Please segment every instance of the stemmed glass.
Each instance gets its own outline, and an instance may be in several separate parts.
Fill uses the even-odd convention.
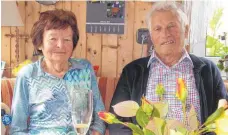
[[[77,134],[78,135],[85,135],[87,132],[89,128],[91,122],[93,109],[93,95],[91,90],[78,88],[75,88],[70,92],[72,108],[71,109],[72,121],[75,131]]]

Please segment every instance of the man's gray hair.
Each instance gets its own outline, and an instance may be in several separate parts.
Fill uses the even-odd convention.
[[[147,21],[148,28],[151,32],[151,16],[152,16],[154,12],[159,11],[170,11],[174,13],[176,16],[177,14],[178,19],[180,22],[182,27],[182,31],[186,30],[185,29],[185,26],[188,25],[188,21],[187,16],[183,11],[181,8],[182,7],[180,3],[172,1],[164,1],[160,2],[155,2],[152,6],[152,8],[147,16],[146,22]]]

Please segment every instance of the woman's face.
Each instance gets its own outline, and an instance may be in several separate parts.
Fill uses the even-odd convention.
[[[73,49],[73,32],[70,26],[65,29],[57,29],[45,30],[43,36],[43,44],[41,49],[45,58],[51,61],[59,62],[68,61],[69,58],[71,57]]]
[[[151,31],[151,35],[155,50],[158,55],[173,55],[180,54],[182,51],[184,44],[184,39],[187,35],[187,30],[186,28],[184,32],[181,28],[181,24],[176,15],[170,11],[157,11],[153,14],[151,22],[152,24]]]

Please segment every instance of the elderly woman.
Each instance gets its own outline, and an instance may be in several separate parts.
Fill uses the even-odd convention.
[[[93,108],[94,110],[89,134],[97,135],[104,134],[105,129],[105,125],[98,117],[97,112],[104,110],[104,106],[102,102],[95,76],[92,66],[87,60],[70,58],[76,46],[79,39],[79,34],[77,26],[77,21],[75,16],[71,11],[57,10],[42,12],[38,21],[34,25],[32,29],[31,36],[34,46],[42,52],[44,57],[36,62],[26,66],[20,71],[17,77],[14,93],[12,107],[12,120],[10,133],[14,135],[27,134],[45,134],[49,135],[54,134],[56,135],[75,134],[72,123],[69,98],[67,88],[70,82],[83,88],[91,89],[93,93]]]
[[[125,100],[133,100],[141,104],[140,98],[144,96],[149,100],[155,102],[159,101],[159,97],[155,91],[157,85],[162,83],[165,89],[165,93],[163,95],[163,99],[169,103],[169,110],[167,118],[175,119],[181,121],[184,119],[181,102],[175,96],[177,85],[176,81],[179,77],[185,80],[188,92],[188,96],[186,102],[186,110],[189,111],[192,104],[194,106],[197,113],[198,119],[201,123],[205,122],[208,116],[216,110],[219,99],[228,99],[224,84],[219,71],[215,64],[207,59],[198,57],[187,52],[184,47],[184,42],[188,35],[188,30],[189,30],[187,18],[185,14],[174,1],[164,2],[160,2],[154,3],[148,18],[149,29],[154,47],[154,49],[149,57],[139,59],[132,62],[124,67],[111,103],[111,106]],[[132,134],[129,129],[121,125],[116,124],[114,125],[110,125],[110,135],[128,135]],[[124,121],[136,123],[136,118],[125,118],[121,117],[120,119]],[[114,112],[111,107],[111,112]]]

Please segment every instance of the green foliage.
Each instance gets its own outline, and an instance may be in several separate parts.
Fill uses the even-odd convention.
[[[225,61],[224,63],[223,61],[225,56],[228,55],[228,46],[220,41],[220,37],[219,37],[217,32],[221,24],[221,18],[223,15],[223,8],[218,8],[214,13],[212,19],[210,21],[209,28],[210,26],[211,33],[208,33],[207,36],[206,46],[207,52],[207,56],[217,56],[221,57],[222,61],[219,61],[217,64],[218,68],[222,71],[222,70],[227,69],[225,72],[228,72],[228,69],[224,66]],[[224,35],[226,39],[226,32]]]
[[[193,130],[193,131],[197,129],[199,127],[199,123],[197,118],[197,114],[193,105],[192,105],[188,115],[188,119],[189,129]]]
[[[157,135],[155,133],[150,130],[149,130],[145,128],[143,128],[144,135]]]
[[[138,123],[141,127],[144,127],[148,124],[149,120],[149,116],[143,111],[142,107],[140,107],[137,112],[136,115],[136,119]]]
[[[220,20],[223,14],[223,8],[218,8],[214,13],[212,18],[210,22],[210,27],[215,33],[216,31],[219,27],[221,24]]]
[[[224,65],[223,62],[219,61],[217,64],[217,67],[222,71],[224,69]]]
[[[158,102],[160,103],[156,103],[152,104],[154,105],[154,109],[155,107],[158,111],[160,119],[161,118],[165,118],[168,112],[168,103],[162,102]]]
[[[227,67],[223,70],[226,72],[228,72],[228,67]]]
[[[223,123],[219,125],[216,121],[223,119],[225,112],[225,108],[223,107],[218,108],[213,114],[208,117],[206,121],[203,125],[199,126],[200,124],[197,118],[197,114],[193,105],[191,105],[191,108],[183,122],[171,119],[166,116],[168,112],[168,102],[152,102],[148,101],[144,96],[141,100],[143,105],[139,106],[135,101],[130,100],[121,102],[113,106],[114,110],[116,114],[122,117],[136,117],[137,124],[126,122],[122,122],[116,119],[112,114],[105,112],[101,112],[98,114],[100,118],[110,124],[122,124],[127,127],[131,129],[133,135],[198,135],[213,131],[217,131],[217,129],[223,129],[224,125]],[[183,109],[183,113],[186,114],[185,104],[182,104]],[[219,106],[223,106],[224,102],[219,102]],[[217,124],[215,128],[213,126],[209,126],[213,124]],[[124,112],[119,110],[122,110],[124,107]],[[131,112],[134,111],[134,113]]]
[[[186,128],[179,127],[175,129],[181,133],[183,134],[181,135],[187,135],[188,131]]]
[[[207,55],[212,56],[222,56],[224,53],[228,53],[228,49],[227,52],[223,49],[226,47],[223,43],[220,42],[218,38],[213,37],[209,35],[207,35],[206,48],[211,50],[209,52],[209,54]]]
[[[219,118],[224,111],[224,109],[222,106],[221,108],[217,109],[213,114],[209,116],[204,124],[206,125],[209,124],[213,122],[218,118]]]
[[[154,109],[152,105],[150,104],[143,103],[145,104],[141,107],[142,109],[146,114],[146,115],[151,116],[153,112],[153,108]]]
[[[166,124],[165,120],[160,118],[154,117],[153,120],[158,131],[158,135],[164,135],[165,126]]]
[[[150,116],[155,117],[160,117],[160,115],[159,111],[155,106],[153,109],[152,115]]]
[[[157,85],[155,90],[157,95],[162,96],[164,94],[165,90],[164,86],[161,84],[159,84]]]
[[[223,15],[223,8],[218,8],[214,13],[209,25],[210,27],[210,29],[212,33],[208,33],[206,39],[207,37],[206,46],[207,50],[209,50],[207,56],[220,56],[220,57],[225,55],[228,54],[228,48],[224,43],[220,42],[220,40],[218,36],[216,35],[218,34],[217,31],[222,23],[221,24],[220,20]]]
[[[217,66],[221,71],[225,70],[223,71],[228,72],[228,65],[225,65],[225,63],[227,60],[227,58],[223,57],[222,58],[222,59],[218,61]],[[226,57],[228,56],[227,54]]]
[[[140,129],[141,128],[131,123],[126,123],[127,126],[132,129],[134,135],[144,135],[143,131]]]

